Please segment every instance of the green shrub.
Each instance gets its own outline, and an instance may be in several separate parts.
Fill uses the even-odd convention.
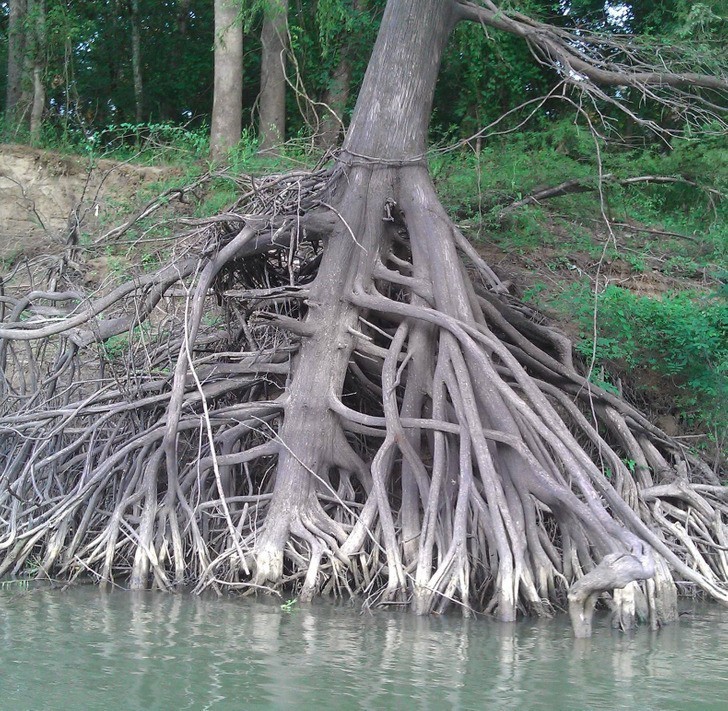
[[[588,360],[594,355],[596,364],[611,366],[649,382],[650,378],[640,378],[639,373],[653,372],[670,383],[676,392],[675,407],[683,418],[697,426],[708,427],[710,431],[725,432],[728,427],[728,301],[726,293],[703,295],[685,292],[667,295],[660,299],[638,295],[617,286],[608,286],[597,300],[597,337],[595,345],[592,333],[593,296],[572,290],[572,313],[576,312],[583,335],[576,349]]]

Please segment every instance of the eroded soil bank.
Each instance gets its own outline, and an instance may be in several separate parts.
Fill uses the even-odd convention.
[[[21,255],[30,257],[57,253],[62,249],[75,218],[83,219],[85,230],[92,230],[112,218],[119,210],[119,202],[133,196],[143,184],[159,180],[172,172],[167,168],[142,166],[108,160],[71,156],[13,144],[0,144],[0,261],[11,262]]]

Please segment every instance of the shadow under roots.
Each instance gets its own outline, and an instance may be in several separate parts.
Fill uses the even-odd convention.
[[[521,612],[545,615],[567,606],[577,637],[590,635],[594,608],[601,599],[613,609],[615,625],[627,629],[643,618],[655,628],[676,618],[677,579],[728,604],[726,497],[714,474],[625,402],[587,382],[573,362],[569,341],[513,298],[442,210],[424,166],[355,162],[343,154],[336,170],[273,176],[244,194],[234,210],[206,226],[194,247],[152,278],[139,280],[94,303],[74,290],[4,296],[0,354],[4,404],[0,413],[3,476],[0,491],[0,574],[27,572],[32,567],[66,581],[89,575],[105,585],[120,580],[134,587],[295,591],[304,600],[319,594],[360,597],[366,605],[399,604],[424,615],[456,605],[466,616],[481,610],[509,622]],[[122,364],[112,364],[97,344],[146,324],[143,343],[132,343]],[[214,292],[226,318],[225,327],[204,325]]]

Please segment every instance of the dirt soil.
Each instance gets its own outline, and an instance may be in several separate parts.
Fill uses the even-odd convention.
[[[56,253],[64,246],[72,211],[79,210],[84,216],[84,228],[93,230],[94,226],[111,217],[118,201],[135,195],[142,184],[161,179],[171,172],[168,168],[139,166],[107,160],[92,160],[11,144],[1,144],[0,149],[0,261],[13,261],[19,255],[30,257]]]

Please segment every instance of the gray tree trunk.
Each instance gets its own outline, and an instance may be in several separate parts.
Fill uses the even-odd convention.
[[[355,165],[344,183],[346,187],[336,199],[343,226],[330,239],[308,301],[318,304],[305,321],[311,335],[303,343],[290,388],[280,438],[288,447],[279,457],[275,487],[265,528],[256,544],[256,574],[258,583],[280,579],[283,568],[283,552],[290,532],[310,502],[316,484],[309,473],[325,471],[340,455],[341,438],[335,416],[322,393],[341,392],[354,343],[349,331],[357,325],[358,310],[349,300],[354,285],[371,279],[374,258],[379,252],[382,235],[382,207],[388,198],[400,199],[393,188],[400,178],[396,162],[418,157],[426,150],[430,111],[441,57],[453,24],[453,3],[440,0],[389,0],[342,153],[342,162]],[[427,180],[423,163],[417,162],[417,177]],[[354,244],[350,235],[359,235],[362,241]]]
[[[262,50],[261,65],[261,86],[259,102],[259,134],[261,150],[268,150],[285,141],[285,90],[286,86],[285,69],[285,57],[287,49],[287,22],[288,0],[271,0],[266,10],[261,35]]]
[[[325,106],[316,139],[317,145],[322,148],[330,148],[337,145],[344,129],[344,113],[349,99],[351,84],[351,65],[349,47],[342,43],[339,61],[334,71],[323,99]],[[356,13],[362,9],[362,0],[354,0],[352,7]]]
[[[358,99],[344,146],[344,150],[360,152],[368,156],[390,160],[413,158],[426,150],[431,108],[442,55],[455,19],[454,4],[440,0],[401,0],[388,3]]]
[[[239,14],[239,5],[233,0],[215,0],[214,77],[214,92],[210,141],[211,147],[211,159],[216,160],[225,160],[229,150],[239,142],[241,136],[242,120],[242,80],[243,38],[242,23]]]
[[[9,5],[8,50],[8,61],[6,99],[6,115],[12,125],[18,117],[21,102],[25,57],[27,50],[27,39],[24,25],[27,13],[27,0],[10,0]]]
[[[135,105],[135,119],[138,124],[143,122],[144,118],[143,82],[141,64],[141,34],[139,12],[139,4],[138,0],[131,0],[131,29],[132,51],[132,65]]]
[[[323,101],[325,105],[324,110],[316,140],[318,147],[329,148],[336,146],[344,128],[343,117],[350,91],[351,75],[351,65],[345,49],[342,49],[342,55],[332,76]]]
[[[45,0],[31,0],[28,6],[32,14],[31,19],[33,23],[32,64],[32,101],[30,113],[30,138],[32,144],[37,144],[40,140],[41,128],[46,96],[44,77],[46,62],[45,52],[46,46],[46,5]]]

